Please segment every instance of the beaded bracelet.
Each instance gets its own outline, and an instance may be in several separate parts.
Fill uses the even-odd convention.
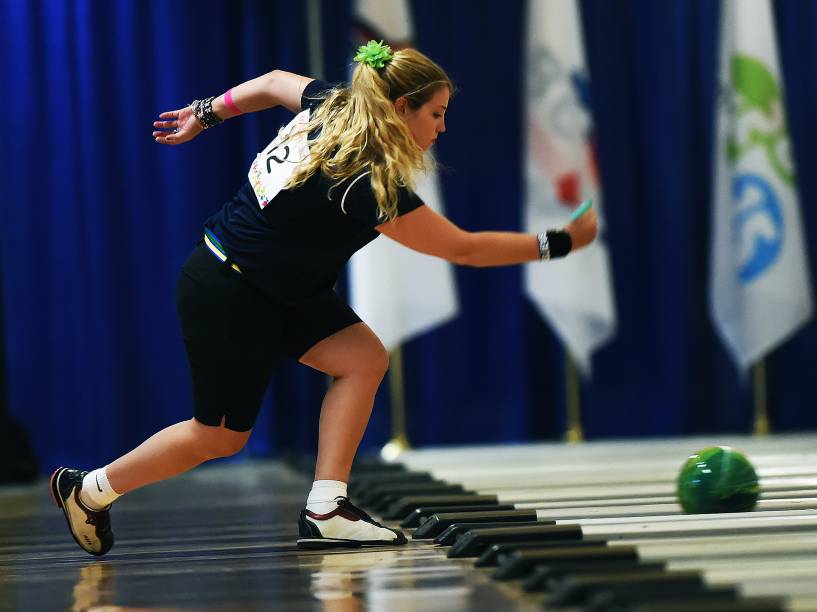
[[[550,259],[550,251],[548,238],[546,233],[538,233],[537,236],[539,252],[539,259],[543,261]]]
[[[203,129],[207,129],[224,122],[212,109],[212,102],[215,98],[214,96],[201,100],[195,100],[189,105],[195,117]]]

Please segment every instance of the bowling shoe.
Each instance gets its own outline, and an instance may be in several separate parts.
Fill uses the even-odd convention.
[[[80,492],[82,488],[83,479],[87,472],[69,468],[60,467],[52,475],[50,483],[52,495],[56,504],[63,512],[67,521],[69,529],[74,539],[81,548],[92,555],[101,556],[108,552],[114,544],[114,537],[111,527],[109,511],[110,505],[101,510],[95,510],[86,506],[80,498]]]
[[[301,511],[299,519],[299,538],[296,543],[300,548],[317,549],[323,548],[402,545],[408,543],[405,535],[400,531],[386,527],[375,521],[366,513],[352,504],[347,497],[337,497],[338,507],[326,514],[318,514],[306,509]]]

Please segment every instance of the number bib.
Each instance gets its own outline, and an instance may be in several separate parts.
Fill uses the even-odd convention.
[[[293,119],[263,151],[257,155],[250,168],[248,174],[249,181],[256,195],[259,205],[263,209],[286,185],[300,163],[307,159],[309,155],[309,149],[307,139],[308,134],[304,127],[309,121],[310,110],[306,109],[296,115]]]

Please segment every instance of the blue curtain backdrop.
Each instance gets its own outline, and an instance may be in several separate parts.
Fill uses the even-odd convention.
[[[91,467],[110,461],[158,429],[191,415],[188,373],[175,312],[174,285],[181,264],[200,235],[201,223],[239,188],[251,158],[273,135],[287,114],[276,110],[231,121],[178,148],[159,147],[149,136],[154,116],[277,67],[309,75],[305,2],[0,0],[0,69],[5,115],[2,154],[0,269],[9,411],[28,428],[45,469],[63,463]],[[668,435],[751,430],[751,397],[714,334],[707,307],[713,107],[717,59],[718,3],[703,0],[584,0],[582,8],[619,317],[619,336],[595,356],[593,380],[583,385],[584,426],[589,437]],[[564,426],[564,353],[522,294],[521,268],[460,269],[456,273],[463,314],[455,321],[406,345],[404,354],[409,435],[417,445],[558,438]],[[414,0],[418,46],[445,66],[459,86],[438,148],[448,215],[465,229],[520,229],[524,3],[487,4],[477,12],[456,1]],[[812,269],[817,270],[817,216],[810,204],[817,192],[814,119],[817,1],[774,4]],[[319,407],[326,382],[323,376],[291,363],[276,374],[246,455],[260,456],[315,447]],[[815,323],[769,357],[769,399],[773,426],[780,431],[815,428]],[[322,2],[326,78],[343,79],[349,59],[350,2]],[[388,391],[383,386],[363,446],[378,447],[388,438]]]

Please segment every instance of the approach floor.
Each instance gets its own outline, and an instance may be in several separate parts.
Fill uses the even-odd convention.
[[[251,462],[200,468],[181,477],[134,492],[116,503],[112,518],[117,544],[102,560],[86,555],[70,538],[62,513],[52,504],[46,479],[33,486],[0,488],[0,610],[150,611],[193,610],[290,610],[294,611],[417,610],[540,610],[540,601],[516,588],[492,582],[489,575],[474,567],[471,560],[447,559],[445,550],[426,543],[412,542],[401,548],[325,553],[300,551],[294,546],[297,535],[296,519],[311,482],[279,462]]]

